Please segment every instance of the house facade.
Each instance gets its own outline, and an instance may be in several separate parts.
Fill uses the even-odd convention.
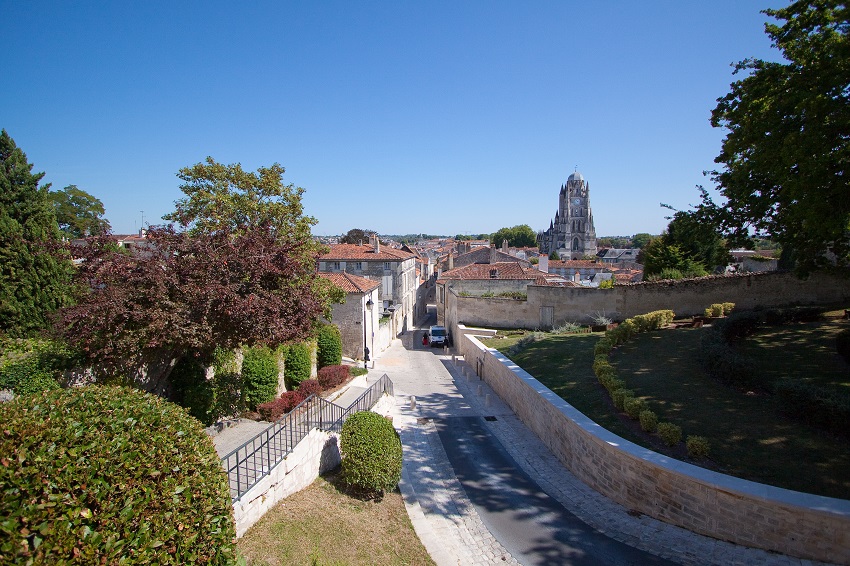
[[[379,299],[376,303],[376,307],[383,317],[389,317],[394,336],[413,327],[415,317],[417,290],[419,282],[416,272],[416,257],[411,252],[382,245],[377,237],[373,236],[368,244],[338,244],[330,246],[330,251],[318,258],[318,272],[339,273],[343,272],[380,282]]]
[[[365,360],[366,348],[370,353],[370,358],[374,359],[378,352],[384,349],[379,330],[381,311],[379,304],[381,282],[343,272],[325,272],[320,271],[318,275],[330,281],[346,292],[346,303],[333,305],[332,321],[340,329],[343,356],[358,360]]]

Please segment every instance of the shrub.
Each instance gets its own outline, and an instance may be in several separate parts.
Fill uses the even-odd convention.
[[[274,400],[277,394],[279,382],[278,374],[279,372],[276,358],[273,352],[266,347],[245,348],[242,366],[243,398],[245,405],[249,410],[253,410],[260,404]]]
[[[633,397],[632,398],[626,397],[623,403],[623,408],[626,414],[631,418],[636,420],[639,419],[640,413],[647,409],[647,404],[644,399]]]
[[[350,371],[350,375],[353,377],[357,377],[359,376],[368,374],[368,369],[357,366],[349,366]]]
[[[648,409],[642,410],[639,415],[639,419],[642,430],[651,433],[656,432],[658,425],[658,419],[656,413]]]
[[[579,323],[573,322],[564,322],[561,326],[553,328],[550,332],[555,335],[576,333],[581,331],[582,327]]]
[[[4,352],[0,360],[0,389],[9,389],[20,395],[27,395],[50,389],[56,389],[63,380],[62,371],[74,368],[80,361],[79,355],[62,342],[50,340],[32,339],[7,340],[0,344],[0,351]]]
[[[839,355],[843,357],[846,362],[850,363],[850,329],[844,329],[837,334],[836,341],[836,349]]]
[[[295,389],[303,381],[310,378],[312,364],[311,355],[311,349],[309,345],[305,343],[297,343],[289,346],[286,357],[284,376],[287,389]]]
[[[726,315],[730,315],[733,310],[735,306],[735,303],[729,302],[725,302],[723,303],[722,304],[723,314]]]
[[[710,452],[710,444],[707,438],[703,437],[703,436],[689,435],[686,441],[686,446],[689,458],[707,458]]]
[[[342,343],[340,331],[337,326],[330,324],[323,324],[319,329],[317,341],[317,367],[320,369],[325,366],[341,364],[342,358]]]
[[[353,414],[345,421],[340,436],[340,450],[342,457],[342,472],[344,480],[348,485],[369,492],[379,493],[393,489],[397,486],[401,476],[402,462],[402,445],[398,434],[389,420],[375,413],[364,411]]]
[[[723,304],[712,304],[711,306],[705,309],[704,314],[707,317],[723,317]]]
[[[657,432],[664,443],[668,446],[673,446],[682,440],[682,430],[680,426],[671,423],[663,422],[657,425]]]
[[[5,489],[0,504],[0,560],[4,563],[70,563],[227,564],[236,562],[235,529],[228,483],[211,440],[196,421],[181,408],[158,397],[130,388],[90,386],[54,391],[5,403],[0,420],[0,454],[14,455],[14,465],[0,465],[0,483]]]
[[[606,336],[598,340],[594,347],[594,355],[596,356],[602,354],[606,355],[610,353],[614,346],[613,340]]]
[[[320,370],[317,375],[317,380],[323,391],[332,390],[346,383],[350,376],[350,367],[343,365],[335,365],[333,366],[326,366]]]
[[[850,431],[847,426],[850,421],[850,394],[845,393],[789,379],[785,379],[778,384],[775,391],[779,402],[780,410],[787,415],[798,420],[840,435],[850,436]]]
[[[615,406],[618,410],[623,411],[626,399],[634,397],[634,391],[622,388],[614,390],[611,394],[612,400]]]
[[[314,379],[309,379],[304,381],[299,385],[298,390],[302,395],[305,399],[311,395],[319,396],[321,392],[321,387],[318,381]]]
[[[612,377],[605,380],[607,381],[601,384],[608,390],[609,395],[611,395],[613,400],[613,393],[626,387],[625,381]]]
[[[300,391],[285,391],[279,398],[269,402],[258,405],[257,410],[263,420],[268,421],[276,421],[286,414],[295,409],[299,404],[305,400],[304,394]]]
[[[614,280],[612,279],[607,279],[601,281],[598,287],[600,289],[612,289],[614,286]]]

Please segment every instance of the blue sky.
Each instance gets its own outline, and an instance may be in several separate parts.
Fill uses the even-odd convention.
[[[545,229],[557,208],[558,190],[576,166],[589,182],[597,235],[659,233],[667,224],[660,201],[681,209],[698,201],[697,184],[711,185],[701,172],[712,168],[724,133],[709,126],[710,111],[733,79],[730,64],[748,57],[777,58],[763,29],[763,8],[787,5],[777,0],[562,2],[437,1],[421,2],[51,2],[0,0],[3,82],[0,88],[0,122],[55,190],[73,183],[102,200],[115,233],[135,232],[143,222],[156,224],[181,196],[176,172],[207,157],[251,169],[277,162],[286,168],[285,180],[305,188],[305,212],[319,219],[315,234],[338,234],[358,226],[386,233],[480,233],[518,224]]]

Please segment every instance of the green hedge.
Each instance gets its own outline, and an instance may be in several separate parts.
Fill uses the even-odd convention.
[[[317,368],[320,369],[325,366],[342,364],[342,341],[340,331],[337,326],[330,324],[325,324],[320,326],[317,339]]]
[[[242,399],[243,384],[241,375],[235,372],[234,353],[217,349],[214,354],[212,363],[215,370],[213,379],[206,380],[206,367],[194,356],[186,356],[178,360],[170,376],[171,390],[171,398],[174,402],[187,409],[189,413],[207,427],[220,419],[238,414],[244,407]]]
[[[62,342],[42,339],[11,339],[0,342],[0,389],[10,389],[18,395],[26,395],[57,388],[62,381],[62,373],[77,366],[80,362],[79,355]]]
[[[124,564],[230,564],[235,562],[235,530],[228,484],[212,442],[195,419],[189,417],[183,409],[156,396],[130,388],[91,386],[47,392],[5,403],[0,418],[0,453],[4,456],[0,470],[0,483],[4,491],[0,506],[0,564]]]
[[[379,493],[391,490],[397,486],[401,476],[402,462],[402,445],[398,434],[389,420],[373,412],[365,411],[353,414],[345,421],[340,436],[340,449],[342,457],[342,470],[344,481],[352,487],[366,491]]]
[[[245,348],[242,367],[243,401],[248,410],[256,410],[257,405],[275,400],[278,390],[278,366],[275,354],[268,347]]]
[[[312,351],[310,345],[305,343],[297,343],[289,346],[286,353],[286,357],[284,374],[286,387],[290,390],[297,389],[301,382],[310,378],[312,363]]]

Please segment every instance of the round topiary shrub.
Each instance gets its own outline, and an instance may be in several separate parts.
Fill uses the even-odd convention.
[[[686,441],[686,445],[688,456],[692,458],[707,458],[710,452],[710,443],[706,437],[693,435],[689,435]]]
[[[229,487],[212,442],[195,419],[178,406],[152,395],[127,387],[89,386],[48,392],[6,403],[0,416],[0,484],[5,488],[0,504],[0,563],[147,564],[229,564],[236,561],[235,531]]]
[[[342,341],[340,331],[337,326],[330,324],[325,324],[320,327],[317,339],[317,367],[320,369],[325,366],[342,364]]]
[[[640,424],[643,431],[651,433],[657,431],[658,422],[658,418],[655,412],[649,409],[645,409],[640,412],[639,417]]]
[[[243,396],[246,407],[253,412],[259,404],[270,402],[276,398],[278,390],[278,367],[275,355],[269,348],[263,347],[245,348],[242,366]]]
[[[298,391],[303,395],[305,399],[311,395],[321,395],[322,389],[318,381],[314,379],[309,379],[302,382],[299,386]]]
[[[626,389],[615,389],[611,394],[612,399],[613,403],[618,410],[623,411],[624,409],[624,405],[626,398],[634,398],[634,391]]]
[[[638,420],[641,412],[647,409],[647,404],[645,400],[641,398],[632,397],[630,398],[626,397],[623,402],[623,410],[630,418]]]
[[[286,386],[289,390],[297,389],[301,382],[310,378],[312,362],[311,357],[311,349],[309,345],[304,343],[297,343],[289,346],[286,356],[284,373]]]
[[[682,429],[677,425],[671,423],[664,422],[657,424],[657,432],[664,443],[668,446],[673,446],[681,440],[682,436]]]
[[[340,436],[340,450],[342,457],[342,467],[343,479],[349,486],[369,492],[379,493],[391,490],[397,486],[401,476],[402,462],[402,445],[398,434],[389,420],[373,412],[365,411],[353,414],[345,421]]]

